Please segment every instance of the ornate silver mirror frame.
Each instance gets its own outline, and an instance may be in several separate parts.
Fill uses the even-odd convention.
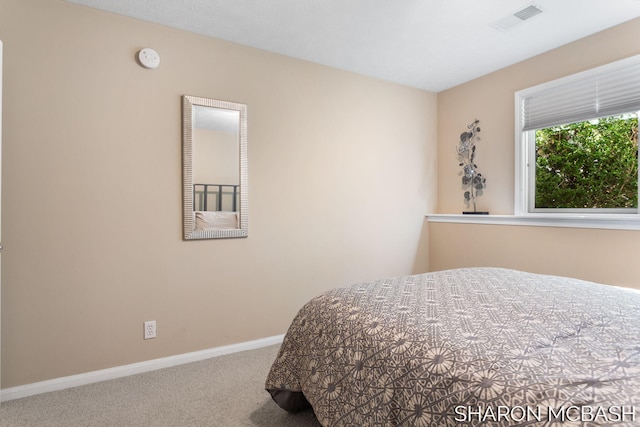
[[[182,99],[183,130],[183,238],[187,240],[230,238],[248,237],[248,174],[247,151],[247,105],[188,95],[184,95]],[[198,190],[194,185],[194,171],[194,129],[197,128],[195,110],[210,112],[212,116],[220,114],[237,118],[237,134],[239,155],[230,161],[237,163],[239,181],[238,185],[223,185],[233,190],[222,190],[212,196],[221,200],[223,192],[233,192],[233,205],[232,212],[220,212],[227,214],[234,214],[234,223],[230,226],[227,222],[220,226],[202,226],[201,216],[196,221],[196,215],[210,215],[224,210],[220,208],[205,208],[196,206],[196,192],[201,191],[198,197],[202,197],[202,190]],[[233,184],[232,183],[212,183],[216,188],[220,184]],[[206,188],[204,198],[208,197]]]

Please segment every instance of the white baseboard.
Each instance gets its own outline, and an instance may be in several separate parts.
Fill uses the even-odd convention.
[[[183,354],[156,359],[95,371],[9,388],[0,390],[0,401],[7,401],[88,384],[156,370],[204,360],[211,358],[243,351],[256,349],[281,343],[285,335],[271,337]]]

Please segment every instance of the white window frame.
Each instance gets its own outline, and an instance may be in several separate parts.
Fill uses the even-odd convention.
[[[519,216],[545,218],[551,218],[607,220],[630,220],[635,222],[640,220],[640,214],[639,209],[633,208],[609,209],[565,209],[555,208],[549,209],[535,208],[535,130],[524,130],[524,100],[536,94],[562,88],[579,81],[595,77],[620,69],[631,66],[640,66],[640,54],[632,57],[526,89],[516,92],[515,97],[515,176],[514,215]],[[640,185],[640,173],[638,179]]]

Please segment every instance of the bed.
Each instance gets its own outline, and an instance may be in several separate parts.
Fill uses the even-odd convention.
[[[193,184],[193,212],[192,210],[194,230],[198,231],[207,230],[221,230],[236,229],[240,228],[238,214],[239,198],[240,194],[239,189],[240,186],[235,184]]]
[[[201,184],[197,183],[193,185],[193,211],[227,211],[234,212],[238,210],[240,193],[240,185],[236,184]]]
[[[331,290],[314,298],[302,307],[292,322],[266,380],[265,388],[283,409],[294,412],[311,407],[323,427],[340,426],[569,425],[640,425],[640,291],[592,283],[576,279],[495,268],[467,268],[428,273],[352,285]]]
[[[239,229],[238,212],[217,211],[193,211],[193,222],[195,230],[224,229]]]

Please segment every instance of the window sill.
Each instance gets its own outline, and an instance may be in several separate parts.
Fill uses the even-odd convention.
[[[564,216],[532,215],[521,216],[513,215],[474,215],[452,214],[428,214],[426,217],[428,222],[441,223],[455,223],[497,225],[528,226],[556,227],[575,228],[609,229],[628,230],[640,230],[640,216],[635,215],[619,216],[615,218],[605,218],[601,216],[571,215]]]

